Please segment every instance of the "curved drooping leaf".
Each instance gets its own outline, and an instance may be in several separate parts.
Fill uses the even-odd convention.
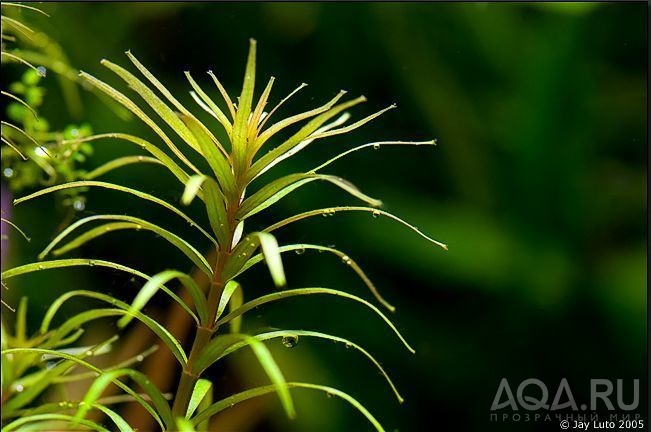
[[[199,413],[196,417],[192,419],[192,424],[198,424],[208,419],[214,415],[244,401],[274,392],[277,389],[271,385],[258,387],[235,394],[219,401]],[[335,388],[314,384],[295,382],[289,382],[285,384],[288,389],[295,388],[303,388],[317,390],[332,396],[333,395],[345,400],[366,417],[366,418],[375,428],[379,432],[385,432],[381,425],[364,406],[351,396]]]
[[[78,407],[80,402],[72,401],[61,401],[63,402],[43,404],[37,407],[18,411],[12,414],[10,417],[28,417],[28,416],[61,412],[62,410],[66,410]],[[134,432],[130,425],[119,414],[102,404],[96,403],[90,408],[101,411],[109,417],[117,427],[119,432]]]
[[[243,202],[236,216],[237,219],[243,220],[271,206],[281,199],[295,190],[306,184],[316,180],[325,181],[329,182],[341,188],[352,195],[370,205],[377,207],[382,205],[381,201],[370,197],[364,194],[355,186],[343,178],[332,175],[326,175],[311,173],[301,173],[297,174],[292,174],[278,179],[266,185]]]
[[[230,346],[237,342],[243,342],[245,346],[250,346],[256,357],[275,387],[285,411],[289,418],[294,418],[296,414],[291,396],[287,387],[285,379],[280,369],[273,358],[267,347],[257,339],[249,335],[233,333],[215,337],[204,349],[197,358],[195,364],[195,372],[200,374],[218,359],[221,353]]]
[[[196,175],[189,178],[185,186],[181,201],[185,205],[189,205],[202,187],[203,189],[205,206],[211,228],[218,240],[220,247],[226,247],[228,240],[228,226],[229,228],[228,218],[225,206],[224,197],[216,182],[211,178],[204,175]]]
[[[57,245],[67,236],[81,226],[87,223],[100,220],[111,220],[131,223],[134,230],[148,230],[153,232],[166,240],[182,252],[201,270],[209,276],[212,276],[213,271],[210,265],[202,254],[186,241],[172,232],[160,227],[157,225],[143,219],[130,216],[120,215],[96,215],[80,219],[69,226],[53,239],[43,251],[38,255],[41,260]],[[55,255],[60,255],[83,245],[89,238],[78,237],[52,253]],[[104,234],[112,231],[104,231]]]
[[[76,420],[73,416],[62,414],[51,414],[43,414],[33,415],[18,419],[3,427],[2,432],[10,432],[26,424],[33,423],[51,421],[66,421],[72,424],[76,423],[78,424],[99,432],[110,432],[110,431],[97,423],[89,420]]]
[[[353,206],[341,206],[337,207],[332,207],[313,210],[292,216],[274,224],[268,227],[264,231],[268,233],[294,222],[310,217],[321,215],[333,215],[338,212],[347,212],[352,211],[367,212],[372,214],[376,217],[383,216],[398,222],[407,227],[423,238],[447,251],[448,249],[447,245],[432,238],[423,233],[416,227],[408,223],[394,215],[385,211],[373,208]]]
[[[205,379],[198,379],[193,390],[188,407],[186,414],[186,418],[189,418],[193,415],[197,408],[204,399],[209,392],[212,391],[212,381]]]
[[[13,94],[5,91],[4,90],[0,90],[0,94],[4,96],[8,97],[28,110],[33,116],[37,121],[39,118],[37,112],[26,102],[20,98]]]
[[[343,263],[352,268],[363,281],[377,300],[391,312],[395,312],[395,307],[383,298],[373,283],[357,263],[346,254],[339,250],[332,247],[308,244],[294,244],[282,246],[278,249],[281,253],[289,251],[294,251],[300,254],[307,250],[316,250],[320,252],[329,252],[339,257]],[[246,263],[234,277],[236,277],[244,272],[254,265],[262,261],[263,257],[260,253],[252,257]]]
[[[256,40],[250,39],[249,49],[242,91],[240,95],[233,125],[233,132],[231,138],[233,163],[236,177],[239,177],[244,171],[246,161],[248,157],[247,152],[247,136],[248,122],[252,104],[255,82],[256,58]]]
[[[244,304],[239,308],[232,312],[224,316],[217,321],[217,327],[255,308],[268,303],[296,296],[321,294],[337,296],[353,300],[364,305],[370,309],[384,321],[410,352],[415,353],[415,351],[407,342],[390,320],[376,307],[367,301],[361,298],[343,291],[326,288],[315,287],[313,288],[302,288],[277,292],[259,297]]]
[[[340,104],[329,109],[311,120],[296,133],[283,143],[270,151],[258,159],[251,167],[246,176],[244,184],[247,184],[261,174],[275,165],[276,159],[284,160],[286,157],[281,158],[284,154],[289,152],[295,147],[305,140],[314,132],[326,122],[344,110],[367,100],[364,96]]]
[[[49,187],[38,191],[31,194],[14,200],[14,205],[24,202],[43,195],[61,190],[80,187],[99,187],[126,193],[136,196],[139,198],[155,203],[171,211],[185,220],[192,227],[196,228],[214,244],[218,242],[196,222],[180,210],[165,201],[150,194],[145,193],[135,189],[106,182],[91,180],[85,180],[83,181],[75,181]]]
[[[16,390],[13,396],[3,403],[3,412],[11,412],[21,408],[30,403],[45,391],[52,381],[75,366],[75,363],[69,360],[67,360],[57,364],[53,367],[46,370],[40,374],[39,379],[32,379],[28,376],[13,383],[12,387],[17,388],[21,385],[22,391]],[[92,354],[83,353],[77,356],[82,360]],[[38,358],[33,358],[32,361],[38,361]]]
[[[81,181],[75,181],[45,188],[26,196],[14,200],[14,206],[31,199],[39,197],[49,193],[65,189],[70,189],[80,187],[99,187],[127,193],[162,206],[181,217],[192,227],[196,228],[212,243],[216,245],[217,241],[209,234],[196,222],[184,213],[166,201],[144,192],[131,188],[101,181],[91,180],[85,180]]]
[[[363,144],[347,150],[337,155],[315,168],[309,172],[316,172],[324,168],[337,160],[357,151],[370,147],[376,150],[383,146],[394,145],[411,145],[415,146],[424,145],[436,145],[436,140],[430,140],[426,141],[381,141]]]
[[[187,126],[189,130],[196,138],[198,144],[203,152],[204,156],[214,173],[217,180],[226,196],[235,199],[237,194],[236,188],[235,179],[229,160],[219,149],[221,145],[214,135],[207,130],[203,124],[199,122],[196,118],[184,115],[179,116]]]
[[[396,397],[400,403],[405,402],[392,381],[386,372],[375,358],[362,347],[344,338],[324,333],[304,330],[282,330],[259,334],[252,336],[261,341],[264,341],[276,338],[295,338],[296,340],[300,337],[311,337],[328,340],[335,342],[342,343],[348,348],[353,348],[361,353],[374,364],[391,388]],[[246,342],[237,342],[226,349],[215,361],[216,361],[246,346]]]
[[[161,287],[167,282],[175,278],[182,282],[188,291],[193,301],[198,314],[200,323],[207,326],[209,313],[207,306],[206,299],[203,292],[196,283],[192,277],[184,273],[174,270],[166,270],[151,277],[140,290],[132,302],[129,311],[132,313],[136,311],[140,311]],[[132,319],[134,315],[126,315],[118,321],[118,326],[122,328],[126,326]]]
[[[27,242],[31,241],[30,237],[27,236],[26,233],[15,224],[11,221],[3,217],[0,217],[0,222],[5,223],[10,226],[18,232]]]
[[[237,281],[231,280],[226,283],[221,296],[216,315],[215,320],[216,321],[220,318],[225,310],[228,304],[230,312],[240,307],[243,303],[243,294],[241,285]],[[241,317],[237,317],[230,321],[230,327],[231,333],[238,333],[241,325]]]
[[[138,117],[154,131],[165,143],[171,151],[195,173],[201,173],[185,156],[174,144],[153,120],[146,114],[130,99],[125,95],[104,82],[85,72],[80,72],[80,76],[94,86],[122,105]],[[102,62],[104,65],[113,64],[105,60]]]
[[[240,270],[257,249],[259,245],[274,282],[277,287],[282,287],[286,285],[286,280],[279,249],[278,244],[274,236],[264,232],[256,232],[246,236],[232,252],[231,256],[224,268],[223,274],[225,280],[231,280]]]
[[[87,311],[80,313],[65,321],[63,324],[52,331],[52,335],[47,345],[54,344],[68,334],[87,322],[106,317],[112,317],[123,316],[129,313],[127,304],[117,301],[109,296],[105,296],[97,293],[86,291],[73,291],[71,296],[80,295],[106,301],[112,304],[119,305],[120,309],[96,309]],[[141,313],[137,312],[132,315],[152,330],[170,350],[182,366],[186,364],[187,358],[180,344],[171,333],[154,320]],[[49,326],[50,317],[47,324]],[[108,298],[113,300],[106,300]]]
[[[92,406],[98,400],[105,389],[108,385],[117,381],[120,376],[127,376],[138,384],[151,398],[154,406],[161,417],[164,423],[169,429],[174,425],[172,414],[169,405],[157,387],[153,385],[148,377],[140,372],[130,369],[119,369],[108,372],[105,372],[95,379],[83,399],[83,404],[80,404],[75,417],[78,420],[83,419]]]
[[[103,267],[125,272],[137,276],[146,280],[150,280],[149,276],[139,271],[117,263],[101,260],[74,258],[72,259],[65,259],[39,262],[16,267],[6,270],[1,274],[1,278],[4,280],[32,272],[60,268],[84,266],[95,267]],[[160,288],[179,304],[194,320],[198,324],[199,320],[185,302],[167,287],[163,286]]]
[[[2,355],[16,353],[35,353],[46,354],[61,358],[83,367],[99,375],[103,373],[101,369],[75,356],[57,351],[41,348],[14,348],[10,349],[2,350]],[[130,396],[148,411],[161,427],[164,427],[162,420],[156,410],[146,401],[129,387],[125,384],[118,380],[112,381]]]
[[[106,133],[83,138],[79,138],[71,140],[63,141],[64,144],[81,143],[94,141],[109,138],[122,140],[136,145],[151,154],[157,159],[184,185],[190,175],[187,173],[163,151],[153,144],[141,138],[132,135],[120,133]]]
[[[163,165],[161,161],[153,157],[136,155],[138,156],[126,156],[113,159],[106,163],[85,174],[83,177],[86,180],[92,180],[104,175],[116,169],[133,164],[148,163]]]

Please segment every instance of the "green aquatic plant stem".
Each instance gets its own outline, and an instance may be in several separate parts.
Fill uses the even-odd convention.
[[[236,227],[235,216],[239,208],[239,201],[234,202],[229,203],[227,211],[228,221],[228,235],[227,242],[221,246],[217,254],[213,277],[210,285],[207,304],[209,313],[208,321],[200,324],[197,329],[187,363],[182,372],[174,399],[172,410],[174,417],[184,417],[187,410],[195,384],[200,377],[193,369],[197,358],[208,344],[217,330],[216,319],[220,300],[226,283],[223,276],[226,262],[230,256],[232,249],[232,243]]]

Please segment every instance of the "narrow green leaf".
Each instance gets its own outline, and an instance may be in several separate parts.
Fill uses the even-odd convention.
[[[233,280],[229,280],[226,284],[222,293],[218,307],[216,315],[216,321],[222,315],[230,301],[235,291],[240,290],[241,292],[241,285],[237,282]]]
[[[271,393],[277,390],[275,386],[269,385],[254,388],[228,397],[217,402],[199,413],[192,421],[195,424],[205,421],[214,415],[244,401]],[[386,432],[381,425],[364,406],[351,396],[337,389],[330,387],[307,383],[289,382],[284,385],[289,389],[294,388],[303,388],[321,391],[330,396],[336,396],[348,402],[356,409],[365,416],[378,432]]]
[[[164,152],[154,145],[147,141],[133,135],[118,133],[110,133],[108,134],[102,134],[78,139],[63,141],[64,144],[68,144],[90,142],[102,139],[117,139],[132,143],[151,154],[157,159],[184,185],[187,180],[190,176],[180,167]]]
[[[257,104],[250,118],[248,128],[248,143],[249,147],[248,152],[252,154],[251,150],[253,150],[254,142],[260,122],[260,119],[262,115],[275,80],[275,77],[272,76],[259,99]]]
[[[21,426],[31,423],[47,421],[67,421],[74,425],[75,421],[78,424],[99,432],[110,432],[110,431],[97,423],[89,420],[77,420],[73,417],[69,415],[59,414],[41,414],[37,415],[33,415],[18,419],[3,427],[2,432],[9,432],[15,430]]]
[[[127,156],[123,157],[117,158],[106,163],[87,173],[82,177],[86,180],[91,180],[104,175],[113,170],[129,165],[141,163],[150,163],[163,165],[161,161],[153,157],[143,156]]]
[[[104,59],[100,63],[118,75],[132,89],[139,94],[146,103],[155,111],[157,115],[175,131],[183,141],[196,151],[201,154],[201,151],[194,137],[183,123],[176,115],[173,110],[154,93],[149,87],[128,71],[120,66]],[[132,61],[136,58],[130,57]],[[150,73],[148,77],[153,77]],[[159,82],[160,87],[164,88]]]
[[[11,221],[3,217],[0,217],[0,221],[10,226],[18,232],[27,242],[31,241],[30,237],[27,236],[26,233],[15,224]]]
[[[255,338],[261,341],[264,341],[276,338],[288,338],[311,337],[333,341],[339,343],[343,343],[348,348],[352,348],[358,351],[371,361],[388,383],[399,402],[403,404],[404,400],[386,372],[375,358],[360,346],[344,338],[324,333],[304,330],[282,330],[254,335]],[[245,342],[237,342],[227,348],[217,360],[218,360],[246,346]]]
[[[3,355],[19,353],[34,353],[47,354],[68,360],[93,372],[94,374],[101,375],[103,371],[90,363],[72,355],[48,349],[40,348],[14,348],[1,351]],[[112,382],[119,387],[129,395],[137,402],[147,410],[162,428],[164,428],[163,422],[157,412],[152,408],[150,404],[126,385],[118,380]]]
[[[436,145],[436,140],[430,140],[426,141],[382,141],[369,143],[358,146],[343,152],[330,159],[317,167],[311,170],[310,172],[315,172],[319,171],[337,160],[359,150],[370,147],[376,150],[383,146],[392,145],[412,145],[416,146],[423,145]]]
[[[217,241],[196,222],[180,210],[172,205],[161,199],[147,193],[142,192],[136,189],[105,182],[90,180],[83,181],[75,181],[53,186],[43,189],[31,194],[14,200],[14,206],[21,203],[43,195],[61,190],[80,187],[99,187],[131,194],[140,198],[157,204],[171,211],[185,220],[192,227],[196,228],[214,244],[217,245]]]
[[[224,276],[226,280],[232,279],[240,270],[259,246],[260,246],[271,275],[274,282],[277,287],[282,287],[286,285],[286,280],[279,249],[278,244],[275,237],[264,232],[257,232],[248,235],[233,251],[230,258],[226,264],[224,270]]]
[[[190,178],[186,184],[181,200],[184,205],[189,205],[202,187],[203,189],[205,206],[211,227],[218,240],[219,244],[222,248],[227,247],[228,237],[228,217],[226,211],[224,197],[216,182],[212,178],[202,175],[195,175]]]
[[[378,117],[387,111],[396,108],[397,105],[393,104],[388,107],[383,109],[360,120],[348,126],[319,133],[313,134],[310,138],[314,140],[341,134],[346,133],[358,128],[374,119]]]
[[[247,133],[249,116],[251,113],[251,109],[254,91],[256,62],[256,41],[250,38],[250,45],[242,91],[239,100],[234,122],[232,140],[233,159],[236,171],[236,176],[243,172],[247,157]]]
[[[129,311],[132,313],[141,310],[160,288],[167,282],[175,278],[182,282],[188,291],[195,305],[200,321],[203,325],[207,325],[208,318],[209,314],[205,297],[203,292],[196,283],[193,278],[186,274],[175,270],[166,270],[151,277],[140,290],[132,302]],[[126,315],[118,321],[118,327],[123,328],[133,319],[133,314]]]
[[[112,297],[88,291],[71,291],[64,300],[74,296],[82,296],[94,298],[116,305],[122,309],[95,309],[80,313],[67,320],[60,326],[53,330],[51,338],[46,344],[50,345],[54,344],[68,334],[87,322],[102,318],[109,317],[123,316],[128,313],[129,304],[118,301]],[[187,362],[187,358],[180,344],[173,335],[153,319],[139,312],[133,312],[134,317],[151,329],[162,341],[170,350],[183,367]],[[49,326],[50,322],[56,310],[51,307],[48,311],[49,315],[43,324]]]
[[[60,268],[84,266],[108,268],[128,273],[149,281],[149,276],[141,272],[123,265],[108,261],[90,259],[74,258],[72,259],[66,259],[38,262],[15,267],[2,272],[1,277],[3,280],[33,272]],[[199,325],[199,320],[185,302],[167,287],[163,286],[160,288],[179,304],[194,320]],[[42,332],[48,331],[46,327]]]
[[[345,253],[332,247],[308,244],[294,244],[290,245],[282,246],[278,249],[282,253],[290,251],[294,251],[300,255],[306,250],[316,250],[320,252],[329,252],[339,257],[343,263],[353,269],[366,285],[377,300],[391,312],[395,312],[395,307],[383,298],[373,283],[357,263]],[[236,277],[243,273],[251,267],[263,260],[263,256],[259,254],[249,259],[246,263],[234,277]]]
[[[198,174],[200,172],[173,143],[157,124],[132,101],[127,96],[100,80],[85,72],[80,72],[79,76],[90,83],[113,99],[118,102],[138,117],[146,124],[163,140],[170,150],[194,172]],[[183,126],[181,121],[175,116],[173,116]],[[104,65],[111,63],[103,60]]]
[[[317,287],[313,288],[302,288],[277,292],[259,297],[246,303],[234,311],[224,316],[217,321],[217,326],[224,324],[256,307],[272,302],[296,296],[324,294],[346,298],[362,304],[370,309],[383,320],[392,331],[393,331],[403,344],[410,352],[415,353],[414,349],[409,345],[401,334],[389,319],[376,307],[367,301],[361,298],[343,291],[326,288]]]
[[[344,179],[338,176],[309,173],[302,173],[298,174],[292,174],[275,180],[263,187],[244,201],[241,205],[236,216],[237,219],[243,220],[269,207],[287,195],[304,185],[317,180],[329,182],[341,188],[352,195],[370,205],[377,207],[382,205],[381,201],[370,197],[362,193],[356,186]]]
[[[301,84],[287,96],[280,101],[269,113],[264,119],[263,118],[258,126],[258,132],[260,132],[263,128],[266,123],[279,108],[288,100],[300,90],[307,86],[306,82]]]
[[[394,215],[385,211],[373,208],[350,206],[341,206],[339,207],[334,207],[318,209],[298,214],[285,219],[270,226],[263,231],[267,232],[271,232],[282,227],[289,225],[289,224],[306,218],[321,215],[334,215],[335,213],[353,211],[372,213],[374,217],[384,216],[398,222],[407,227],[425,239],[447,251],[448,249],[447,245],[432,238],[423,233],[416,227],[408,223]]]
[[[331,109],[341,97],[342,97],[348,92],[341,90],[335,97],[322,106],[284,119],[276,123],[260,134],[255,143],[256,152],[269,139],[282,130],[296,123],[311,117],[315,116]]]
[[[196,371],[200,373],[213,364],[222,352],[229,346],[239,341],[243,341],[245,345],[250,346],[261,365],[274,385],[284,408],[289,418],[294,418],[296,414],[291,396],[287,387],[285,379],[280,369],[276,363],[267,347],[257,339],[251,336],[243,334],[228,334],[219,336],[212,340],[201,353],[197,359],[196,364]]]
[[[230,114],[232,119],[235,119],[236,115],[236,111],[233,103],[230,97],[221,83],[210,69],[207,73],[212,79],[225,101],[229,109]]]
[[[118,428],[119,432],[134,432],[134,429],[128,424],[126,420],[114,411],[105,406],[96,403],[92,405],[92,407],[101,411],[109,417],[114,423]]]
[[[190,73],[186,71],[185,74],[192,87],[196,93],[191,93],[193,96],[198,94],[199,100],[195,99],[198,103],[203,100],[203,105],[199,104],[203,108],[220,122],[229,136],[232,134],[232,125],[231,123],[223,112],[217,105],[203,90],[195,81],[192,77]]]
[[[133,223],[132,228],[136,230],[142,229],[151,231],[163,238],[173,245],[186,255],[197,267],[209,276],[212,276],[213,271],[210,265],[202,254],[186,241],[175,234],[146,220],[130,216],[120,215],[96,215],[83,218],[70,225],[64,230],[39,254],[39,258],[42,259],[49,254],[52,249],[71,233],[81,226],[94,221],[103,220],[112,220]],[[88,239],[78,238],[71,241],[52,253],[55,255],[60,255],[81,246]]]
[[[205,379],[199,379],[196,383],[192,393],[191,397],[186,414],[186,418],[190,418],[194,413],[199,405],[210,391],[212,390],[212,381]]]
[[[323,125],[326,122],[346,109],[365,101],[367,100],[363,96],[347,102],[342,103],[329,109],[311,120],[296,133],[283,143],[258,159],[251,167],[247,174],[245,184],[247,184],[258,176],[277,164],[279,162],[298,152],[306,146],[301,146],[302,142],[309,140],[310,135]]]
[[[148,377],[140,372],[130,369],[120,369],[106,372],[95,379],[84,397],[83,402],[79,407],[75,416],[75,419],[79,420],[84,418],[86,414],[100,397],[108,385],[117,381],[119,377],[127,376],[134,381],[151,397],[153,405],[161,416],[162,420],[169,428],[174,424],[172,414],[169,405],[157,387],[153,385]]]
[[[191,133],[195,136],[204,156],[214,173],[225,195],[234,198],[236,194],[236,186],[234,177],[229,160],[219,149],[222,146],[212,133],[205,128],[206,127],[193,117],[182,115],[180,117],[187,126]]]

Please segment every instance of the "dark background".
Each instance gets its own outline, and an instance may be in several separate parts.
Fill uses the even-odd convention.
[[[592,4],[442,3],[259,3],[233,4],[58,3],[42,5],[52,18],[35,17],[32,21],[62,45],[72,65],[128,90],[98,63],[102,57],[129,67],[124,51],[129,49],[195,112],[182,71],[189,70],[207,88],[212,88],[204,71],[212,68],[232,95],[239,94],[249,37],[258,39],[258,95],[270,75],[276,76],[272,105],[303,81],[310,85],[282,109],[284,116],[318,106],[344,87],[351,96],[366,95],[370,102],[352,111],[357,119],[396,101],[398,108],[354,133],[321,141],[279,167],[275,174],[308,169],[344,149],[370,141],[389,139],[421,140],[438,137],[438,147],[389,147],[356,153],[328,168],[386,203],[385,207],[451,247],[444,253],[398,224],[361,213],[302,222],[278,233],[280,243],[334,244],[362,264],[384,295],[399,308],[392,319],[418,352],[411,356],[376,316],[354,304],[325,298],[292,300],[260,310],[244,323],[250,331],[271,327],[315,329],[349,337],[380,359],[407,400],[401,407],[374,368],[357,353],[330,343],[303,339],[292,351],[272,342],[273,351],[289,380],[312,381],[341,388],[365,404],[389,431],[453,430],[558,431],[558,421],[491,422],[490,408],[501,380],[506,377],[514,393],[522,380],[535,377],[548,385],[550,404],[562,378],[567,378],[577,403],[590,403],[590,378],[624,379],[624,402],[632,400],[632,379],[640,379],[640,413],[645,416],[647,399],[646,248],[646,121],[647,5],[643,3]],[[344,402],[306,391],[295,392],[300,417],[291,423],[285,419],[275,397],[246,411],[241,431],[370,431],[363,418]],[[35,321],[58,292],[89,287],[129,299],[140,285],[122,275],[99,271],[57,271],[14,281],[9,296],[32,295],[30,313]],[[189,270],[186,260],[148,234],[116,234],[88,245],[80,254],[118,260],[150,273],[172,267]],[[330,255],[285,255],[290,287],[329,286],[371,298],[355,275]],[[52,236],[63,215],[53,211],[53,199],[42,199],[15,209],[13,218],[34,237],[30,245],[12,241],[11,266],[32,260]],[[354,202],[326,184],[313,184],[279,202],[271,212],[256,217],[247,229],[261,228],[291,213],[314,208]],[[179,202],[180,187],[164,170],[146,165],[118,170],[108,178]],[[173,228],[175,220],[156,208],[146,208],[118,193],[90,191],[84,215],[106,211],[144,216]],[[84,119],[98,132],[121,131],[152,136],[138,121],[123,122],[93,96],[84,91]],[[234,390],[233,383],[220,387],[222,375],[238,376],[237,382],[266,382],[249,352],[233,356],[227,368],[214,370],[218,395]],[[43,114],[61,128],[70,121],[52,77]],[[112,157],[134,153],[129,145],[110,141],[96,144],[89,168]],[[262,265],[242,280],[249,298],[272,289]],[[149,310],[162,310],[167,299],[161,298]]]

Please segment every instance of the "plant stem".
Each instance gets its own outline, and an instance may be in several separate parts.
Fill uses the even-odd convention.
[[[218,306],[222,295],[225,284],[223,277],[223,273],[224,267],[231,253],[231,245],[235,229],[234,217],[239,207],[239,202],[234,206],[229,205],[227,210],[229,226],[230,226],[227,244],[221,246],[217,256],[213,278],[209,290],[207,304],[209,315],[208,321],[197,327],[197,331],[193,343],[186,365],[183,369],[173,404],[172,411],[174,418],[181,417],[185,417],[194,387],[199,377],[198,373],[194,369],[194,364],[198,355],[203,351],[205,347],[210,341],[214,332],[216,331],[215,322]]]

